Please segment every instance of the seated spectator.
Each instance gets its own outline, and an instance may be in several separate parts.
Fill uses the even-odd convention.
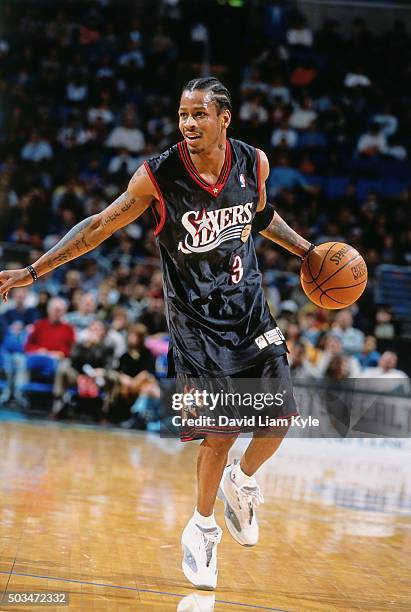
[[[343,351],[351,355],[361,352],[364,342],[364,335],[362,331],[353,327],[353,315],[349,309],[338,310],[332,330],[334,334],[341,340]]]
[[[136,127],[135,115],[130,111],[125,113],[123,124],[114,128],[111,132],[106,142],[107,147],[119,149],[125,149],[131,153],[139,153],[145,148],[145,139],[142,131]]]
[[[326,334],[324,344],[324,352],[318,357],[316,365],[317,367],[317,377],[324,377],[331,362],[335,357],[344,355],[341,339],[333,333],[330,332]],[[359,376],[361,372],[360,363],[353,357],[347,355],[344,364],[344,368],[346,364],[348,368],[348,373],[347,377],[351,378],[355,378]],[[333,371],[333,368],[328,374]],[[339,369],[341,364],[338,365]]]
[[[111,158],[107,170],[109,174],[113,175],[113,179],[118,182],[122,182],[126,176],[130,176],[134,173],[137,168],[138,162],[135,157],[131,156],[126,148],[121,148],[115,156]]]
[[[331,382],[332,381],[337,381],[346,379],[351,377],[350,366],[350,361],[348,357],[341,354],[337,354],[332,357],[329,362],[324,374],[324,378]]]
[[[69,121],[68,124],[60,128],[57,138],[58,142],[66,149],[71,149],[75,147],[80,147],[89,141],[90,137],[88,130],[86,130],[77,116],[73,116]]]
[[[317,118],[317,114],[313,107],[313,104],[311,99],[306,96],[303,100],[301,105],[296,107],[289,117],[289,126],[297,130],[304,130],[308,129],[311,125]]]
[[[300,327],[301,331],[301,336],[304,340],[309,342],[313,346],[315,346],[319,338],[321,332],[321,328],[316,317],[314,312],[304,312],[299,318]]]
[[[291,167],[289,159],[286,155],[281,155],[278,159],[277,163],[273,166],[270,172],[267,183],[267,190],[269,197],[274,197],[276,194],[284,189],[291,191],[298,188],[308,192],[315,192],[317,188],[309,185],[303,174],[296,169]]]
[[[65,275],[64,282],[59,292],[60,296],[64,298],[69,304],[69,308],[73,309],[72,299],[73,301],[73,296],[77,291],[81,290],[81,274],[79,270],[73,269],[68,269]]]
[[[22,392],[23,387],[28,381],[26,362],[26,358],[24,352],[24,344],[26,340],[29,327],[24,325],[23,320],[16,319],[8,325],[4,332],[1,347],[4,359],[4,368],[7,380],[7,385],[0,398],[0,403],[4,404],[14,399],[17,404],[22,408],[27,407],[27,400]]]
[[[77,310],[68,313],[65,318],[66,322],[75,328],[77,334],[89,326],[96,318],[96,314],[97,304],[93,293],[89,292],[90,293],[84,293],[80,298]]]
[[[111,369],[113,365],[113,350],[105,344],[106,329],[105,325],[100,321],[94,321],[87,327],[87,334],[83,335],[82,339],[76,342],[72,347],[69,359],[65,359],[60,362],[56,374],[53,391],[54,397],[52,412],[52,416],[56,417],[62,410],[64,406],[66,391],[71,387],[76,387],[81,398],[82,394],[82,385],[86,388],[88,382],[87,395],[97,397],[98,395],[98,389],[94,384],[94,394],[91,392],[90,383],[87,378],[91,379],[91,384],[97,378],[101,379],[105,371]]]
[[[271,148],[279,147],[290,148],[294,148],[297,144],[298,135],[296,131],[288,127],[288,121],[283,121],[280,128],[275,129],[272,134],[271,139]]]
[[[100,83],[104,83],[104,85],[112,84],[114,80],[116,72],[113,63],[111,56],[107,54],[102,57],[99,68],[96,71],[96,78]]]
[[[407,150],[403,144],[400,137],[395,134],[388,138],[387,145],[385,150],[385,154],[396,159],[400,161],[406,160],[408,155]]]
[[[267,87],[267,96],[269,101],[272,102],[279,99],[285,104],[288,104],[290,101],[290,93],[289,89],[285,84],[283,79],[278,75],[274,75],[270,83]]]
[[[300,342],[301,336],[301,331],[299,325],[295,319],[295,315],[298,309],[297,304],[291,300],[286,300],[280,304],[280,311],[279,318],[281,317],[284,322],[284,333],[287,343],[289,350],[295,343]]]
[[[79,74],[75,74],[66,85],[66,97],[68,101],[76,105],[81,105],[87,98],[89,91],[87,83],[83,75]]]
[[[145,338],[147,334],[147,329],[142,324],[135,324],[129,329],[128,340],[128,350],[120,359],[118,368],[119,376],[117,379],[117,392],[124,398],[131,397],[135,399],[137,390],[138,400],[133,402],[130,418],[126,421],[121,423],[122,427],[128,429],[140,428],[145,417],[143,413],[148,411],[152,408],[153,400],[158,400],[159,394],[159,387],[154,377],[155,371],[155,361],[153,355],[144,345]],[[113,388],[113,397],[116,392]]]
[[[315,378],[317,374],[317,371],[314,365],[308,360],[306,353],[306,345],[301,341],[297,341],[291,346],[289,357],[289,361],[291,373],[294,378]]]
[[[398,362],[398,358],[396,353],[392,351],[385,351],[381,356],[378,362],[378,366],[365,368],[362,373],[362,379],[370,379],[370,383],[365,382],[366,388],[373,392],[390,393],[395,392],[410,393],[410,383],[408,375],[403,371],[396,368]]]
[[[357,152],[368,157],[372,157],[376,155],[385,153],[387,146],[386,139],[385,135],[381,131],[381,127],[377,124],[372,124],[369,130],[365,134],[361,135],[358,141],[357,148]]]
[[[95,124],[99,121],[106,125],[111,125],[115,121],[115,116],[111,108],[111,103],[110,96],[109,92],[103,91],[100,95],[100,100],[97,106],[90,108],[87,112],[87,117],[90,124]]]
[[[162,298],[150,297],[148,307],[139,318],[139,322],[146,326],[150,334],[150,335],[167,331],[167,327],[166,318],[164,312],[164,302]]]
[[[398,361],[398,357],[396,353],[392,351],[385,351],[379,359],[377,367],[369,367],[364,370],[362,374],[363,378],[390,378],[409,379],[408,375],[403,371],[396,368]]]
[[[372,117],[372,122],[379,125],[381,133],[387,137],[391,136],[397,131],[398,125],[398,121],[397,117],[390,112],[389,105],[385,103],[385,108],[379,113],[374,114]]]
[[[133,325],[128,329],[127,344],[127,350],[120,358],[117,370],[133,378],[142,371],[146,371],[154,375],[155,371],[155,361],[153,355],[145,346],[145,340],[147,336],[147,328],[143,325],[138,323]]]
[[[307,25],[306,17],[300,14],[295,17],[293,25],[288,30],[286,34],[286,38],[289,45],[296,46],[298,45],[306,47],[311,47],[313,43],[313,34],[311,30]]]
[[[241,85],[241,92],[243,96],[247,96],[256,92],[261,93],[265,93],[267,90],[267,85],[263,80],[261,72],[258,68],[254,66],[250,70],[247,76]]]
[[[35,352],[49,355],[58,359],[69,356],[74,342],[75,336],[74,328],[70,325],[63,321],[66,311],[66,304],[64,300],[58,297],[54,297],[49,301],[47,309],[48,317],[44,319],[37,320],[34,324],[25,344],[26,353]]]
[[[144,68],[145,60],[143,53],[141,49],[141,39],[133,38],[130,37],[130,40],[128,41],[127,50],[125,53],[121,54],[118,60],[119,65],[124,66],[132,64],[140,69]]]
[[[280,127],[286,125],[288,130],[288,124],[289,108],[281,99],[277,98],[273,102],[270,115],[271,119],[271,123],[276,127]]]
[[[368,87],[372,84],[368,76],[365,75],[362,70],[358,68],[358,69],[352,72],[348,72],[345,76],[344,80],[344,84],[347,88]]]
[[[145,413],[151,410],[158,401],[159,395],[159,388],[154,376],[155,366],[154,357],[143,344],[148,330],[143,325],[137,324],[130,327],[127,342],[127,350],[121,357],[116,370],[98,370],[94,373],[88,368],[89,375],[103,379],[105,393],[103,409],[105,416],[117,422],[123,413],[132,416],[120,425],[128,429],[141,428],[145,423]]]
[[[93,258],[85,260],[83,268],[82,278],[81,283],[82,289],[87,292],[95,292],[100,286],[104,280],[104,275],[101,271],[98,266],[98,262]]]
[[[84,188],[79,182],[77,177],[71,177],[67,182],[58,186],[53,192],[51,200],[53,213],[55,213],[62,208],[68,208],[73,210],[76,216],[84,216],[84,209],[85,193]]]
[[[140,283],[136,283],[132,288],[132,292],[128,304],[128,310],[130,319],[134,322],[139,319],[142,314],[147,308],[149,304],[147,296],[147,291],[145,285]]]
[[[380,307],[377,311],[375,318],[374,336],[378,339],[390,339],[394,338],[395,332],[395,328],[392,319],[392,314],[389,308],[385,307]]]
[[[53,151],[49,141],[43,138],[38,130],[33,130],[27,143],[23,147],[21,151],[21,157],[24,161],[28,161],[36,163],[51,159],[53,156]]]
[[[112,319],[112,314],[116,304],[119,298],[119,292],[111,285],[110,279],[106,279],[100,286],[98,292],[98,301],[97,318],[105,322],[106,322]]]
[[[239,114],[239,118],[241,121],[250,123],[253,125],[259,125],[268,121],[268,111],[262,103],[262,96],[258,93],[254,93],[249,97],[248,101],[243,102],[243,103],[240,107]]]
[[[113,310],[111,324],[107,333],[107,337],[106,341],[113,349],[115,357],[119,358],[126,350],[129,320],[128,310],[120,306],[116,306]]]
[[[376,367],[380,358],[380,354],[377,349],[377,345],[375,336],[369,335],[365,337],[363,345],[361,352],[355,354],[355,356],[358,360],[362,368]]]
[[[29,325],[35,322],[39,318],[39,311],[34,307],[30,307],[26,305],[28,297],[28,291],[26,287],[21,287],[13,290],[11,305],[1,316],[7,326],[11,325],[17,321],[22,323],[23,327]]]
[[[324,133],[319,130],[315,121],[313,121],[306,131],[300,133],[298,137],[298,147],[303,148],[315,149],[318,148],[325,148],[327,144],[327,141]]]

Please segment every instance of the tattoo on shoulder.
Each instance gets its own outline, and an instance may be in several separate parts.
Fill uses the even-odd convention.
[[[146,170],[144,166],[145,165],[141,165],[136,171],[133,175],[131,179],[131,183],[135,182],[137,178],[146,175]]]

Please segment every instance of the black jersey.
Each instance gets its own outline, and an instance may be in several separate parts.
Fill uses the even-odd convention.
[[[259,200],[259,156],[255,148],[237,140],[227,139],[225,161],[216,184],[212,186],[199,175],[190,157],[185,140],[144,163],[157,191],[162,213],[155,230],[162,259],[166,311],[176,372],[198,372],[231,374],[248,368],[260,360],[287,352],[284,339],[269,311],[262,288],[251,228]]]

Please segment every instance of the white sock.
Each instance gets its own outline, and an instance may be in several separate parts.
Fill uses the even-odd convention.
[[[214,510],[213,513],[209,516],[204,516],[197,511],[197,508],[195,508],[193,516],[195,523],[204,528],[210,528],[215,527],[217,526],[214,515]]]
[[[231,477],[234,483],[239,487],[241,487],[250,483],[250,482],[253,477],[248,475],[244,473],[240,466],[240,463],[238,463],[232,468],[231,473]]]

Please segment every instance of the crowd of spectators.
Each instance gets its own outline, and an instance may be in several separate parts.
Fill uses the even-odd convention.
[[[374,34],[362,19],[354,19],[349,35],[341,35],[339,22],[328,20],[314,33],[303,16],[283,4],[238,9],[201,2],[194,12],[189,3],[153,0],[147,13],[131,2],[97,1],[81,4],[28,3],[7,2],[0,5],[0,239],[8,244],[3,250],[3,265],[10,268],[32,262],[83,217],[100,211],[124,190],[131,175],[143,160],[178,140],[176,106],[182,83],[201,73],[201,61],[209,61],[213,72],[230,87],[235,105],[230,135],[265,149],[272,165],[266,190],[282,216],[311,242],[344,241],[358,248],[367,260],[370,277],[368,289],[352,311],[355,326],[346,323],[352,314],[317,311],[301,294],[298,277],[299,261],[257,235],[256,243],[265,289],[272,311],[286,327],[294,370],[314,377],[337,372],[358,373],[367,368],[383,368],[396,358],[377,354],[378,340],[393,339],[402,332],[387,306],[374,304],[374,271],[380,263],[411,264],[410,163],[411,39],[403,22],[388,23],[386,32]],[[89,359],[95,371],[116,369],[128,347],[128,337],[135,324],[144,325],[155,357],[164,354],[167,342],[161,275],[150,213],[114,235],[95,252],[40,279],[29,293],[15,291],[8,309],[2,306],[1,327],[7,370],[13,373],[17,397],[25,378],[22,355],[26,351],[48,351],[61,361],[75,359],[79,346],[93,345],[91,338],[102,337],[111,350]],[[55,413],[70,380],[68,363],[56,393]],[[238,31],[241,49],[223,34],[230,27]],[[156,372],[146,364],[141,371]],[[54,318],[60,325],[58,340]],[[87,364],[76,364],[77,373]]]

